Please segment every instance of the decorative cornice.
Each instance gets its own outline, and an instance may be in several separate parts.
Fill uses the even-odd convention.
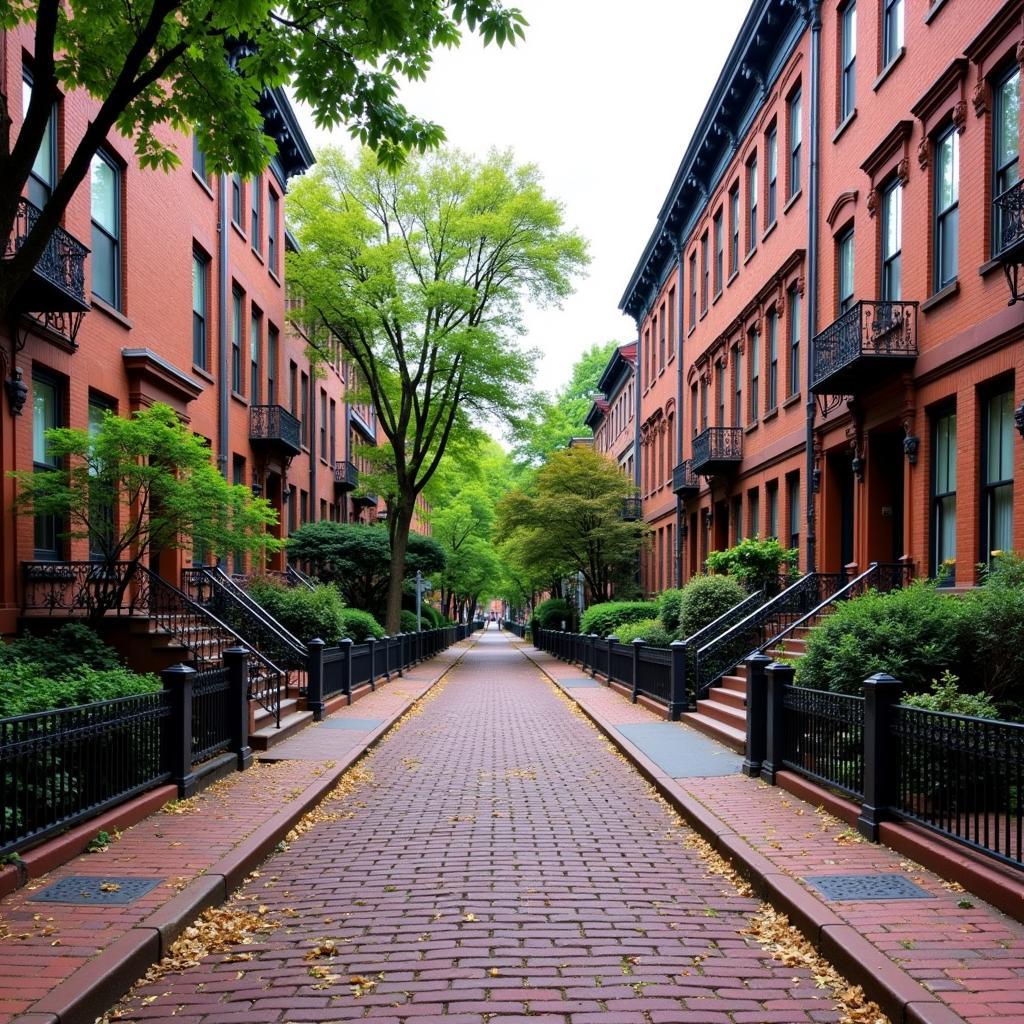
[[[861,164],[861,168],[871,179],[873,184],[882,171],[888,171],[890,162],[896,159],[902,147],[904,159],[907,155],[906,148],[913,131],[913,122],[909,120],[901,120],[875,148]]]

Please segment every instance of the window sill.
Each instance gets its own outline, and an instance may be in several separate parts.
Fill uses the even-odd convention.
[[[243,394],[242,394],[233,390],[231,392],[231,398],[244,406],[248,406],[249,402],[248,401]]]
[[[790,407],[797,403],[801,400],[801,392],[799,391],[786,398],[782,404],[782,408],[785,409]]]
[[[929,25],[942,8],[943,8],[947,0],[934,0],[923,19],[924,24]]]
[[[264,258],[261,252],[256,248],[252,247],[251,251],[261,264],[265,262]]]
[[[134,326],[133,321],[128,318],[121,312],[93,293],[91,296],[91,304],[93,309],[98,310],[106,315],[127,330],[131,330]]]
[[[271,279],[280,287],[281,283],[280,277],[273,267],[268,267],[268,273]]]
[[[687,331],[687,337],[692,336],[696,329],[696,324],[690,324]]]
[[[734,280],[738,277],[739,272],[738,268],[731,270],[730,275],[727,280],[726,285],[727,289],[731,285]]]
[[[778,223],[777,219],[774,219],[765,229],[761,238],[762,243],[769,237],[776,228]]]
[[[958,278],[954,278],[954,280],[922,302],[920,307],[922,312],[928,312],[936,307],[959,292],[959,282]]]
[[[802,189],[798,189],[786,202],[783,208],[783,214],[787,214],[791,208],[795,205],[802,195]]]
[[[700,314],[699,320],[703,321],[706,317],[708,313],[708,308],[703,308]]]
[[[193,178],[200,186],[212,201],[215,197],[213,191],[207,180],[206,180],[193,169],[192,174]]]
[[[979,266],[978,271],[979,276],[986,277],[993,272],[1003,266],[1002,262],[997,256]]]
[[[231,220],[231,227],[240,238],[244,241],[248,240],[246,235],[240,226],[233,220]]]
[[[755,255],[757,251],[757,247],[755,246],[749,250],[744,257],[743,262],[744,267]]]
[[[759,423],[756,419],[744,428],[744,433],[749,434],[756,430],[759,426]]]
[[[716,304],[721,297],[723,293],[722,289],[720,288],[714,295],[712,299],[712,306]]]
[[[766,423],[773,419],[777,417],[779,412],[779,408],[777,405],[771,409],[764,414],[763,421]]]
[[[855,119],[857,115],[857,109],[854,108],[837,127],[832,137],[831,141],[834,145],[844,133],[849,126]]]
[[[900,48],[899,52],[879,74],[872,84],[872,90],[877,92],[880,87],[891,74],[895,68],[900,62],[905,54],[906,50],[905,46]]]
[[[193,363],[192,372],[213,385],[216,381],[214,377],[208,370]]]

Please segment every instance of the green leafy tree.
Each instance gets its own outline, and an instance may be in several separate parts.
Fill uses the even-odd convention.
[[[622,519],[623,500],[633,495],[633,487],[615,465],[602,455],[587,448],[571,448],[553,453],[544,467],[537,472],[532,492],[512,491],[498,505],[498,533],[515,541],[517,557],[527,572],[560,578],[582,571],[591,595],[606,595],[613,584],[633,575],[648,528],[645,524]]]
[[[500,46],[523,37],[525,22],[520,12],[495,0],[354,0],[331,4],[294,0],[272,3],[262,0],[149,0],[128,4],[88,0],[11,0],[0,8],[0,30],[30,23],[34,31],[32,97],[17,138],[12,145],[7,97],[0,97],[0,237],[10,237],[19,200],[44,136],[52,107],[60,93],[80,88],[99,102],[83,136],[68,156],[54,191],[22,248],[0,266],[0,314],[6,319],[10,300],[37,262],[71,198],[88,173],[91,160],[113,129],[132,139],[142,167],[168,168],[179,162],[165,130],[193,127],[214,171],[233,170],[247,176],[265,168],[276,146],[265,134],[257,104],[264,90],[290,84],[296,96],[311,105],[319,128],[346,125],[353,136],[377,150],[384,165],[395,166],[407,150],[434,147],[445,138],[441,126],[413,115],[396,99],[400,79],[423,79],[430,68],[433,49],[458,45],[463,26]]]
[[[48,457],[62,468],[10,474],[18,481],[17,508],[24,514],[54,516],[66,525],[66,537],[88,540],[90,551],[110,570],[121,560],[143,561],[149,552],[187,546],[207,551],[263,554],[280,549],[282,542],[268,532],[277,524],[277,513],[265,499],[254,497],[248,487],[228,484],[212,462],[208,443],[193,434],[170,407],[159,403],[125,418],[107,412],[96,431],[58,427],[45,432]],[[129,577],[112,571],[99,574],[94,584],[96,618],[119,604]]]
[[[583,238],[564,228],[559,204],[544,194],[536,167],[516,165],[509,153],[493,153],[482,162],[453,151],[410,160],[395,172],[385,169],[368,149],[351,161],[338,150],[327,150],[312,173],[294,185],[287,207],[301,247],[289,256],[289,276],[303,304],[300,314],[314,357],[333,359],[338,349],[358,367],[364,396],[375,408],[392,480],[388,499],[391,563],[387,608],[387,629],[398,629],[408,540],[417,498],[432,478],[450,444],[481,436],[474,422],[513,419],[526,402],[532,358],[516,346],[525,305],[555,302],[569,294],[572,277],[587,261]]]

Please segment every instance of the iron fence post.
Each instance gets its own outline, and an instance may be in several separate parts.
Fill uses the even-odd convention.
[[[794,667],[781,663],[773,662],[764,668],[767,681],[766,710],[766,742],[764,758],[761,766],[760,775],[763,780],[771,785],[775,785],[777,772],[781,769],[784,746],[784,708],[783,704],[785,687],[793,684]]]
[[[891,734],[893,710],[899,702],[903,687],[901,681],[885,673],[877,673],[864,680],[864,767],[863,771],[864,793],[861,812],[857,821],[858,832],[873,843],[879,839],[879,824],[890,817],[896,795],[897,766]]]
[[[742,772],[749,777],[758,777],[765,759],[767,742],[767,701],[765,669],[771,662],[770,657],[758,652],[746,659],[746,756],[742,765]]]
[[[319,638],[315,638],[307,644],[307,709],[313,712],[314,721],[318,723],[322,720],[325,708],[323,697],[323,660],[324,650],[326,646],[325,641]]]
[[[163,687],[170,695],[171,712],[168,751],[171,781],[177,785],[179,798],[188,798],[195,792],[197,781],[192,769],[192,704],[193,682],[196,672],[195,668],[179,663],[164,670],[161,675]]]
[[[390,655],[391,637],[387,634],[381,639],[384,655],[384,678],[386,682],[390,682]]]
[[[594,678],[596,674],[596,656],[598,637],[594,632],[589,635],[590,649],[590,672],[591,678]]]
[[[640,650],[644,645],[644,641],[639,637],[632,640],[632,673],[631,700],[633,704],[637,703],[640,668]]]
[[[618,637],[611,635],[606,638],[607,652],[607,680],[610,686],[613,680],[612,664],[613,666],[612,655],[613,645],[618,642]]]
[[[687,660],[687,643],[681,639],[671,642],[670,690],[668,712],[670,721],[678,721],[683,713],[687,708],[687,680],[686,676]]]
[[[398,654],[398,665],[397,674],[400,679],[404,676],[404,635],[401,631],[396,637]]]
[[[237,757],[237,767],[240,772],[247,769],[252,762],[253,756],[249,741],[248,657],[249,653],[245,647],[237,646],[226,649],[224,653],[224,662],[228,671],[229,685],[230,728],[231,750]]]
[[[369,653],[369,680],[371,692],[375,691],[375,676],[376,672],[375,655],[376,638],[370,635],[366,640]]]
[[[347,637],[339,640],[339,645],[342,649],[343,655],[342,661],[343,691],[347,699],[347,704],[351,706],[352,700],[352,665],[353,657],[352,653],[353,643],[352,639]]]

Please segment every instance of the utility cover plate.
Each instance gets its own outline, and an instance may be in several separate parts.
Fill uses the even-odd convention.
[[[584,676],[574,677],[559,679],[558,681],[561,686],[569,688],[582,687],[597,687],[603,685],[594,679]]]
[[[372,731],[382,725],[384,720],[380,719],[346,718],[331,718],[320,723],[321,727],[332,729]]]
[[[163,882],[164,878],[102,876],[70,876],[62,879],[30,896],[30,901],[36,901],[85,905],[126,905],[147,894]]]
[[[829,900],[838,901],[856,900],[860,901],[934,898],[929,893],[901,874],[895,873],[866,874],[852,874],[817,876],[808,876],[804,879],[817,889]]]

